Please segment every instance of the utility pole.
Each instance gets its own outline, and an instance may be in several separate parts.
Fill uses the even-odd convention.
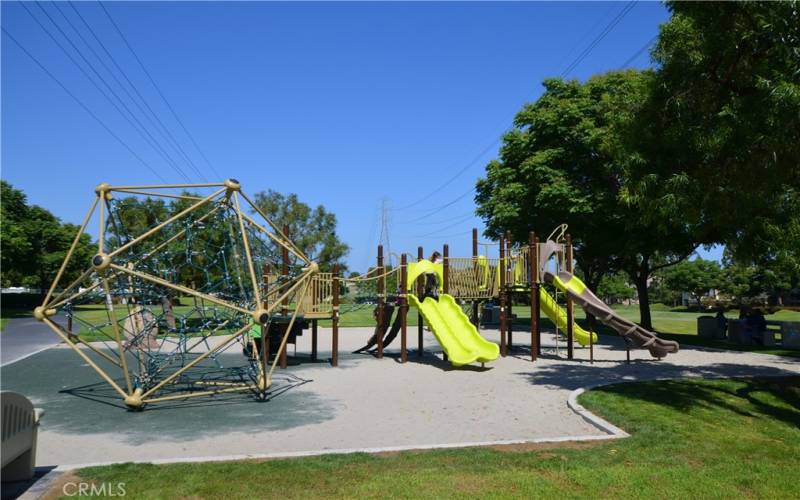
[[[390,240],[390,227],[389,229],[390,221],[390,213],[389,199],[385,196],[381,202],[381,227],[379,243],[383,245],[386,251],[386,255],[388,256],[388,265],[392,266],[392,256]]]

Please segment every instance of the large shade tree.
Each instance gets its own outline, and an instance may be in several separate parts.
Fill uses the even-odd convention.
[[[477,181],[477,213],[485,220],[487,236],[499,237],[505,229],[512,231],[515,241],[526,242],[529,229],[545,236],[557,224],[567,223],[573,236],[576,261],[588,285],[595,289],[605,274],[621,270],[627,273],[638,292],[643,327],[652,328],[649,305],[648,282],[653,272],[682,260],[694,250],[695,245],[687,227],[678,219],[640,218],[639,208],[621,195],[626,186],[625,169],[637,153],[620,140],[618,124],[629,121],[628,110],[646,100],[652,84],[653,74],[649,72],[623,71],[593,77],[585,83],[552,79],[544,81],[545,91],[537,101],[526,105],[516,116],[513,130],[505,135],[499,158],[486,166],[486,177]]]
[[[690,225],[699,243],[724,243],[737,261],[745,265],[787,268],[794,287],[799,286],[800,266],[800,57],[800,2],[740,2],[718,3],[667,2],[673,17],[663,25],[653,55],[659,66],[648,99],[629,108],[631,117],[625,137],[642,156],[629,164],[627,195],[643,208],[642,215],[656,219],[680,218]]]

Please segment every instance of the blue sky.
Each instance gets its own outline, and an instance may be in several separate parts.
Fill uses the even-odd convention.
[[[210,164],[206,163],[123,42],[99,4],[79,2],[75,7],[205,178],[237,177],[248,192],[269,189],[297,193],[307,204],[322,204],[338,215],[340,236],[352,247],[348,260],[351,268],[362,270],[372,263],[381,233],[381,206],[387,207],[390,250],[414,252],[419,244],[428,250],[449,242],[454,255],[470,253],[470,227],[482,227],[474,212],[472,190],[486,163],[497,154],[498,138],[522,104],[537,99],[543,78],[560,75],[625,7],[626,3],[192,3],[105,3],[107,9]],[[97,183],[156,183],[160,180],[111,135],[4,35],[2,41],[2,177],[27,193],[31,202],[46,207],[66,221],[79,223]],[[2,26],[152,168],[167,181],[181,181],[181,177],[156,150],[161,146],[175,159],[180,156],[141,114],[139,118],[160,145],[154,149],[107,101],[18,3],[2,2]],[[650,41],[669,14],[660,3],[637,3],[567,76],[583,79],[594,73],[619,68]],[[70,21],[113,71],[114,67],[70,4],[26,4],[81,65],[83,61],[47,17],[48,13],[123,99],[127,97],[70,27]],[[646,49],[629,63],[632,68],[650,65]],[[175,160],[193,180],[201,179],[188,164]]]

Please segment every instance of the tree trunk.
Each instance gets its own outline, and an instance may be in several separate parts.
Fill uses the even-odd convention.
[[[647,283],[649,273],[641,272],[640,273],[635,282],[639,301],[640,317],[640,324],[644,329],[653,330],[650,308],[650,304]]]
[[[596,293],[597,291],[597,286],[599,283],[599,278],[596,280],[587,277],[585,283],[588,289]],[[585,312],[587,323],[592,331],[594,331],[596,323],[596,317],[587,311]]]

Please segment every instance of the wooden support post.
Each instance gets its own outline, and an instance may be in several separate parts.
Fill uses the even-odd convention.
[[[378,307],[377,321],[378,325],[377,332],[377,358],[383,358],[383,339],[385,333],[383,327],[385,319],[384,314],[385,316],[385,278],[382,276],[384,272],[383,259],[383,246],[379,244],[377,251],[377,272],[379,277],[377,281]]]
[[[408,291],[407,272],[407,257],[405,253],[402,253],[401,258],[400,296],[398,299],[400,309],[398,313],[401,315],[401,362],[404,363],[407,361],[407,324],[408,302],[407,295]]]
[[[442,290],[444,294],[449,294],[449,245],[444,244],[443,249],[443,277]]]
[[[477,228],[472,228],[472,243],[473,271],[477,281],[479,284],[482,277],[478,263],[478,232]],[[473,299],[472,304],[472,318],[475,327],[478,331],[480,326],[479,307],[479,299]]]
[[[289,254],[288,249],[284,246],[282,246],[282,273],[285,278],[287,278],[289,274]],[[279,356],[279,362],[280,368],[286,368],[288,364],[287,356],[288,341],[283,347],[278,354]],[[283,299],[281,312],[284,320],[288,313],[289,298],[288,296]],[[289,225],[283,225],[283,235],[288,241],[289,237]]]
[[[590,364],[593,364],[594,358],[593,340],[594,334],[596,327],[596,319],[594,315],[589,315],[589,321],[588,323],[590,335],[589,336],[590,358]]]
[[[538,246],[535,234],[532,230],[529,234],[528,262],[529,272],[530,308],[531,312],[530,333],[531,331],[531,360],[536,361],[538,356],[539,348],[539,313],[540,309],[539,298],[539,283],[538,285],[539,275],[537,250]]]
[[[500,332],[500,352],[502,356],[507,356],[506,329],[506,310],[505,312],[506,304],[505,290],[506,286],[506,269],[505,246],[505,240],[503,236],[501,236],[499,242],[499,260],[497,272],[499,273],[500,285],[499,290],[500,312],[499,324]]]
[[[312,336],[311,357],[312,361],[317,361],[318,341],[318,319],[312,319]]]
[[[423,320],[421,312],[420,313],[418,308],[418,349],[417,353],[420,358],[423,354]],[[417,279],[417,296],[420,301],[422,300],[424,293],[424,286],[423,277],[421,274]],[[418,261],[424,260],[423,247],[419,246],[418,249]]]
[[[449,294],[449,248],[448,244],[443,244],[443,273],[442,294]],[[447,353],[443,349],[443,359],[445,362],[449,360]]]
[[[532,313],[536,319],[536,329],[537,351],[537,357],[541,355],[542,351],[541,334],[541,313],[540,290],[542,277],[540,273],[542,271],[539,267],[539,238],[535,237],[534,241],[535,245],[535,259],[536,279],[535,284],[537,289],[536,296],[535,307]]]
[[[568,359],[574,359],[574,306],[573,301],[567,292],[566,297],[567,327],[567,343]],[[565,267],[567,272],[572,273],[573,271],[573,253],[571,235],[567,233],[566,238]]]
[[[319,306],[321,298],[321,289],[320,291],[321,282],[317,279],[312,279],[310,284],[311,300],[311,306],[312,310],[319,310]],[[311,339],[312,343],[311,348],[311,357],[312,361],[317,361],[318,353],[318,319],[312,319],[311,324],[312,328],[311,335]]]
[[[338,366],[338,333],[339,311],[339,292],[340,288],[339,273],[339,268],[338,264],[334,264],[332,272],[332,352],[331,363],[334,367]]]
[[[514,275],[512,272],[513,261],[512,256],[512,237],[511,232],[507,230],[506,233],[506,255],[509,263],[507,267],[508,271],[507,290],[507,311],[506,316],[507,324],[506,328],[507,332],[507,352],[511,351],[513,347],[513,289],[515,284]]]

